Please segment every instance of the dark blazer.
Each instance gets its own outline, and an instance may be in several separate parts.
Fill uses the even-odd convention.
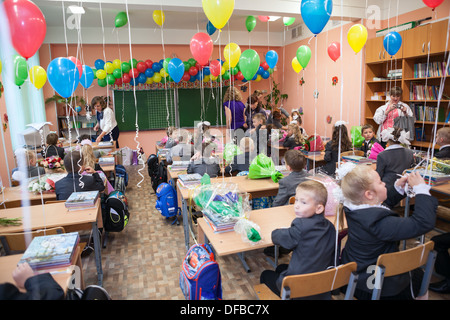
[[[211,177],[217,177],[220,173],[220,167],[216,160],[216,158],[211,159],[211,160],[203,158],[200,159],[202,160],[199,160],[191,161],[188,166],[187,171],[188,174],[197,173],[201,175],[202,177],[206,172]]]
[[[435,157],[439,159],[450,158],[450,145],[445,145],[447,146],[441,147],[441,148],[438,152],[434,154]]]
[[[336,230],[332,223],[326,219],[324,215],[318,215],[316,214],[309,218],[295,218],[289,228],[275,229],[271,235],[273,243],[287,249],[293,250],[291,258],[287,270],[283,271],[277,280],[277,285],[280,290],[282,281],[285,276],[303,274],[322,271],[334,265],[335,240]]]
[[[374,136],[367,144],[366,141],[364,141],[360,149],[360,150],[364,152],[364,156],[367,157],[367,153],[372,147],[374,143],[380,143]]]
[[[24,284],[26,291],[25,293],[21,292],[15,285],[8,283],[0,284],[0,300],[63,300],[65,296],[64,290],[60,286],[53,278],[49,273],[44,273],[33,276],[27,279]]]
[[[293,171],[287,176],[279,180],[279,188],[278,193],[273,202],[272,206],[281,206],[289,204],[289,199],[291,196],[295,196],[297,187],[301,182],[305,181],[308,175],[307,171],[304,170],[300,171]]]
[[[339,160],[338,153],[339,150],[332,147],[332,141],[328,141],[325,147],[324,161],[327,163],[323,166],[323,168],[329,176],[330,175],[334,175],[335,173],[336,168],[336,164]],[[349,150],[341,150],[341,153],[347,151]]]
[[[44,159],[53,156],[58,156],[62,159],[64,159],[65,153],[63,148],[53,145],[48,145],[44,151],[44,148],[41,152],[42,155]]]
[[[45,169],[43,167],[35,166],[29,166],[28,169],[28,176],[29,178],[39,176],[39,175],[41,176],[46,174]]]
[[[357,263],[357,272],[359,275],[357,286],[358,289],[371,293],[372,289],[367,287],[367,281],[370,276],[373,276],[373,272],[368,271],[368,267],[376,264],[377,259],[379,255],[387,253],[398,252],[399,241],[416,237],[426,233],[434,228],[436,217],[437,201],[434,197],[421,194],[416,195],[414,214],[406,218],[398,216],[396,212],[380,207],[369,207],[352,211],[345,206],[344,209],[348,227],[348,239],[343,250],[341,263],[343,264],[354,261]],[[398,294],[409,285],[410,280],[409,273],[388,277],[384,280],[381,296],[394,296]]]
[[[292,134],[292,136],[288,137],[287,136],[283,142],[283,147],[285,147],[289,149],[293,149],[298,146],[302,146],[302,144],[299,144],[295,142],[295,138]]]
[[[84,184],[84,188],[81,188],[79,180],[81,176],[77,173],[68,173],[66,177],[63,178],[55,183],[55,192],[58,200],[67,200],[74,191],[74,187],[76,192],[87,191],[93,191],[97,190],[101,192],[105,189],[104,183],[98,173],[95,173],[91,175],[82,175],[81,180]]]
[[[377,159],[376,170],[379,174],[382,181],[386,183],[386,186],[392,186],[398,178],[397,174],[401,174],[404,170],[412,167],[414,163],[414,156],[412,150],[401,147],[402,148],[387,149],[378,154]]]
[[[232,173],[238,173],[244,171],[248,171],[252,160],[254,159],[249,159],[251,155],[250,152],[248,152],[234,156],[232,163],[225,168],[225,173],[231,174]]]

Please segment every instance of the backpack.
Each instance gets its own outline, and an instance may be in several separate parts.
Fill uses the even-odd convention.
[[[152,177],[156,172],[158,165],[158,158],[156,154],[151,154],[147,160],[147,166],[149,177],[152,178]]]
[[[154,175],[151,178],[152,187],[155,192],[160,184],[163,183],[167,183],[167,169],[164,163],[164,161],[160,161],[162,162],[157,165],[158,166],[156,171]]]
[[[115,165],[115,176],[116,176],[115,180],[114,189],[123,192],[121,193],[125,193],[126,186],[128,185],[128,174],[124,166],[122,165]]]
[[[124,194],[120,191],[117,190],[110,193],[105,202],[105,210],[103,218],[103,224],[106,232],[118,232],[122,231],[127,224],[129,220],[129,215],[127,199]]]
[[[194,244],[188,251],[182,263],[182,269],[180,273],[180,287],[184,295],[186,300],[221,300],[222,296],[221,275],[218,263],[214,259],[214,254],[211,248],[208,244]]]
[[[167,219],[175,216],[175,220],[171,223],[173,224],[176,222],[178,226],[179,224],[177,215],[181,215],[181,210],[178,206],[178,201],[177,194],[175,188],[171,185],[167,183],[161,183],[158,187],[156,191],[157,200],[156,201],[156,209]]]

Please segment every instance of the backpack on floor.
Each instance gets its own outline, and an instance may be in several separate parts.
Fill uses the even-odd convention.
[[[128,174],[124,166],[122,165],[115,165],[115,180],[114,189],[123,192],[121,193],[125,193],[126,187],[128,184]]]
[[[180,287],[184,295],[186,300],[221,300],[222,296],[221,275],[219,265],[214,259],[214,254],[211,248],[208,244],[194,244],[188,251],[182,263],[182,269],[180,273]]]
[[[176,222],[179,226],[178,216],[181,212],[181,210],[178,206],[178,200],[176,191],[173,186],[167,183],[161,183],[158,187],[156,191],[157,200],[156,201],[156,209],[167,219],[175,217],[175,220],[171,223],[173,224]]]
[[[151,154],[147,160],[147,167],[149,176],[151,179],[154,174],[155,176],[158,166],[158,158],[156,154]]]
[[[105,231],[110,232],[119,232],[123,230],[127,224],[129,220],[129,215],[127,199],[124,194],[120,191],[117,190],[110,193],[105,202],[105,210],[103,219],[103,223]]]
[[[163,160],[158,165],[156,172],[151,178],[152,187],[155,192],[160,184],[165,183],[167,183],[167,178],[168,180],[167,173],[167,169]]]

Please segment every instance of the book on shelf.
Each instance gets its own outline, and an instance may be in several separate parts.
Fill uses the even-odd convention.
[[[414,64],[414,78],[438,77],[447,76],[450,74],[450,70],[448,66],[446,68],[446,62],[442,62],[436,61],[434,62],[424,63],[420,63]]]
[[[423,128],[416,127],[415,130],[416,137],[416,141],[426,141],[426,138],[425,133]]]
[[[421,103],[413,103],[409,106],[413,112],[416,119],[416,121],[429,121],[433,122],[436,121],[436,117],[438,122],[445,122],[446,108],[440,106],[439,111],[437,107],[438,106],[428,106]]]
[[[450,175],[440,172],[423,169],[418,169],[414,171],[418,172],[421,176],[422,176],[426,183],[432,186],[443,184],[450,180]],[[407,173],[411,173],[413,171],[411,170],[406,170]]]
[[[430,86],[426,86],[423,84],[419,83],[411,82],[410,87],[410,100],[438,100],[439,92],[439,86],[434,85]]]
[[[346,162],[350,162],[359,164],[364,163],[372,163],[376,161],[362,156],[353,155],[349,155],[347,156],[342,156],[343,161]]]
[[[200,184],[201,182],[202,177],[200,174],[196,173],[192,174],[182,174],[178,176],[178,180],[181,184],[182,186],[187,187]]]
[[[33,239],[20,260],[18,264],[27,262],[33,270],[38,270],[56,268],[67,267],[71,265],[80,239],[78,232],[73,232],[69,233],[58,234],[52,235],[40,236],[33,238]]]
[[[99,191],[85,191],[81,192],[73,192],[66,201],[65,203],[65,207],[70,210],[83,209],[91,208],[95,207],[96,202],[99,197]]]

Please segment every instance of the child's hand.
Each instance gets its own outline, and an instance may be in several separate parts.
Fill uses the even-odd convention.
[[[425,181],[421,175],[417,172],[411,172],[408,177],[408,182],[409,186],[413,187],[420,184],[425,184]]]
[[[88,166],[87,165],[84,169],[84,171],[90,174],[96,173],[95,172],[95,171],[92,167]]]
[[[28,263],[21,263],[23,264],[19,264],[13,272],[12,275],[13,278],[19,288],[24,288],[24,285],[27,279],[33,276],[34,276],[34,272]]]
[[[395,182],[396,186],[401,187],[403,190],[405,187],[406,183],[408,179],[408,175],[403,175],[405,176],[402,176]]]

